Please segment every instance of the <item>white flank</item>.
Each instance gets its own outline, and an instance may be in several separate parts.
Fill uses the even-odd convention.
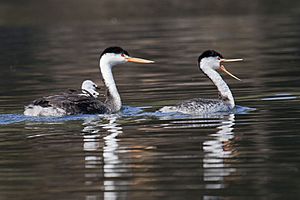
[[[177,107],[171,106],[165,106],[160,109],[158,110],[161,112],[167,113],[170,112],[176,112],[179,110],[175,108]]]
[[[30,105],[25,107],[24,115],[29,116],[51,116],[60,117],[66,115],[66,111],[60,108],[46,107],[36,106]]]

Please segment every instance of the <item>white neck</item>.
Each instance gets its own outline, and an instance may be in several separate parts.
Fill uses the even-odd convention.
[[[100,69],[104,82],[105,86],[107,87],[108,91],[106,102],[109,107],[111,110],[111,112],[116,112],[120,110],[122,106],[121,98],[119,94],[113,77],[112,70],[112,65],[109,61],[109,60],[104,58],[100,60]]]
[[[224,102],[225,103],[230,106],[231,109],[234,108],[235,104],[233,96],[231,92],[231,91],[226,83],[219,74],[219,73],[210,67],[209,67],[204,64],[200,64],[200,67],[205,74],[207,75],[216,86],[222,99]]]

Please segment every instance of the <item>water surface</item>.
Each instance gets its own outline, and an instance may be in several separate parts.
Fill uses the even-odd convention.
[[[263,16],[251,15],[237,16],[203,16],[179,18],[161,18],[154,20],[95,21],[90,23],[38,26],[0,26],[0,93],[0,199],[191,199],[295,199],[299,194],[300,176],[299,94],[300,29],[298,16]],[[111,45],[123,46],[131,55],[156,60],[154,65],[126,64],[115,68],[114,73],[125,107],[123,113],[105,116],[75,116],[60,118],[29,118],[22,115],[24,105],[37,97],[55,93],[68,88],[78,88],[84,79],[91,79],[101,85],[101,80],[98,67],[98,57],[102,50]],[[245,58],[244,63],[232,63],[226,67],[244,81],[240,82],[223,75],[233,91],[237,105],[256,109],[252,111],[216,116],[161,115],[156,112],[161,106],[174,104],[178,101],[198,97],[217,97],[217,91],[210,81],[198,70],[196,61],[200,53],[207,49],[216,49],[229,58]]]

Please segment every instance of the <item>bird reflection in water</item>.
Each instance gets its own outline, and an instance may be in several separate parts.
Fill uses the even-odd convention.
[[[234,137],[233,129],[234,121],[234,114],[231,114],[226,117],[226,120],[222,121],[220,126],[217,127],[218,131],[215,133],[210,134],[211,139],[203,142],[203,146],[204,156],[203,160],[204,176],[205,185],[206,189],[217,189],[224,188],[224,177],[228,176],[232,173],[236,171],[234,167],[230,167],[230,164],[225,164],[225,159],[233,157],[234,148],[231,143],[231,142]]]
[[[237,170],[231,166],[232,165],[225,160],[234,157],[235,150],[232,144],[235,137],[233,132],[234,128],[235,116],[233,113],[228,115],[204,115],[199,118],[191,118],[187,117],[186,120],[172,120],[168,124],[164,124],[164,128],[173,128],[177,129],[179,128],[216,127],[217,131],[209,134],[209,139],[204,141],[202,144],[202,149],[204,154],[203,159],[203,173],[204,187],[207,189],[220,189],[225,187],[224,179],[232,173]],[[208,199],[215,199],[211,196],[204,196],[205,198],[208,197]],[[168,118],[164,117],[163,120],[170,120],[169,116]]]
[[[93,155],[89,155],[85,156],[85,168],[98,168],[101,164],[102,159],[103,161],[103,170],[104,180],[103,185],[104,195],[104,199],[117,199],[118,195],[116,191],[117,190],[115,182],[112,178],[122,176],[119,172],[119,166],[121,162],[118,156],[117,151],[119,146],[117,138],[119,134],[123,133],[122,128],[117,122],[118,116],[116,115],[105,116],[101,121],[97,120],[86,121],[84,124],[85,128],[84,127],[83,132],[87,134],[84,135],[84,150],[88,152],[97,152],[101,151],[101,144],[102,136],[104,142],[103,151],[102,155],[97,154]],[[97,171],[93,174],[86,174],[86,177],[89,178],[98,177],[99,173]],[[97,198],[97,195],[87,195],[86,198],[88,200]],[[107,131],[107,135],[105,136],[99,134],[102,128]],[[86,185],[90,185],[93,184],[89,181],[86,181]],[[105,123],[106,119],[109,122]]]

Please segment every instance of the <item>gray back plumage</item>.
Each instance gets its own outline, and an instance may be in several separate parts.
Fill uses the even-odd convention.
[[[109,109],[104,103],[97,99],[89,95],[83,95],[81,91],[82,90],[69,90],[69,91],[56,95],[44,97],[34,100],[30,105],[45,107],[50,107],[59,108],[65,110],[67,115],[76,114],[98,114],[109,113]]]
[[[230,110],[230,109],[227,104],[224,103],[224,101],[217,99],[209,99],[196,98],[188,100],[187,100],[180,103],[174,106],[173,109],[180,112],[187,113],[205,113],[224,112]]]

